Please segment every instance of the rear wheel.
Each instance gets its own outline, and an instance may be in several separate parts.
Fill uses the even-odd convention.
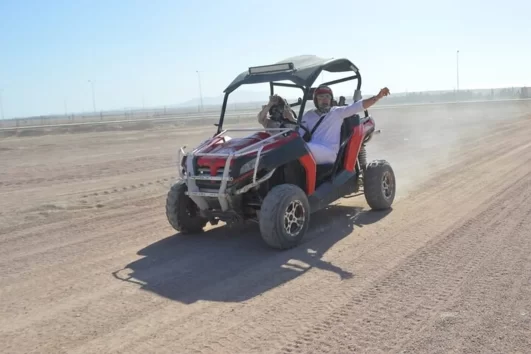
[[[384,160],[375,160],[367,164],[363,179],[364,187],[364,192],[366,200],[372,210],[384,210],[390,208],[395,198],[396,186],[395,174],[390,164]]]
[[[166,212],[167,218],[170,224],[174,229],[183,233],[197,233],[201,232],[207,223],[207,219],[200,216],[199,209],[190,197],[185,194],[187,187],[183,180],[177,182],[173,185],[168,193],[166,203]]]
[[[259,223],[261,234],[263,239],[269,246],[279,249],[287,249],[295,247],[302,239],[308,228],[310,217],[310,209],[308,200],[306,195],[300,187],[290,184],[283,184],[274,187],[269,191],[262,204]]]

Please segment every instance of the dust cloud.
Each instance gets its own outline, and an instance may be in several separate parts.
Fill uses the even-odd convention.
[[[453,164],[456,169],[462,169],[467,167],[459,164],[461,157],[469,152],[489,133],[499,129],[503,123],[527,118],[531,110],[531,101],[498,101],[499,102],[464,103],[428,105],[375,109],[370,111],[376,122],[376,128],[382,130],[381,134],[376,135],[367,145],[368,159],[387,159],[394,168],[397,180],[397,197],[403,197],[441,170]]]

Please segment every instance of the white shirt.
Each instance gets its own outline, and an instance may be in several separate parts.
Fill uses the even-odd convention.
[[[337,154],[339,150],[341,127],[344,119],[357,113],[363,110],[363,104],[362,99],[347,106],[332,106],[330,110],[315,131],[310,142],[326,146]],[[312,110],[305,113],[300,123],[311,131],[322,115],[324,115],[316,110]],[[299,128],[299,133],[303,136],[305,132],[302,128]]]

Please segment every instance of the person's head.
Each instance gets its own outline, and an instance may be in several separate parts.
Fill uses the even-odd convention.
[[[316,88],[314,92],[313,100],[315,106],[319,111],[324,113],[329,111],[331,106],[332,106],[333,94],[332,90],[327,86],[321,86]]]
[[[270,107],[269,111],[270,119],[277,121],[282,121],[282,118],[287,119],[293,119],[291,115],[292,110],[287,100],[279,96],[278,96],[274,99],[275,104]]]

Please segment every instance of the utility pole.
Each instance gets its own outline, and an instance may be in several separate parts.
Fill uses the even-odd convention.
[[[456,57],[457,64],[456,68],[457,74],[457,91],[459,91],[459,50],[457,50]]]
[[[95,114],[96,112],[95,95],[94,90],[94,83],[90,80],[87,81],[91,84],[92,92],[92,94],[93,108]]]
[[[2,95],[3,89],[0,89],[0,109],[2,121],[4,118],[4,113],[3,106]]]
[[[203,111],[203,98],[202,94],[201,81],[200,73],[197,69],[196,72],[198,76],[199,89],[200,99],[200,110]]]

